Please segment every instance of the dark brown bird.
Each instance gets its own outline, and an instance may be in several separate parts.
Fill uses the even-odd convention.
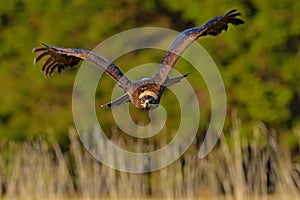
[[[44,57],[49,56],[43,65],[42,70],[46,76],[51,76],[56,71],[59,73],[66,68],[75,66],[82,60],[87,60],[95,64],[105,70],[105,72],[113,78],[124,91],[124,95],[117,99],[105,105],[108,107],[114,106],[129,102],[133,103],[138,109],[145,110],[153,109],[159,105],[160,99],[166,87],[173,85],[179,82],[189,74],[173,78],[168,77],[169,73],[176,63],[180,56],[190,44],[202,36],[210,35],[215,36],[228,29],[228,24],[238,25],[244,23],[244,21],[238,18],[241,14],[234,9],[223,15],[215,17],[200,27],[196,27],[188,29],[179,34],[169,49],[162,61],[159,68],[154,77],[149,78],[145,78],[135,82],[131,82],[114,63],[88,50],[71,48],[63,48],[45,45],[41,47],[33,49],[33,52],[41,53],[35,58],[35,63]]]

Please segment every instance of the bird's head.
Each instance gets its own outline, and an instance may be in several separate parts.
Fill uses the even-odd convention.
[[[145,91],[139,95],[140,109],[145,110],[155,109],[158,106],[159,102],[158,97],[155,92],[149,91]]]

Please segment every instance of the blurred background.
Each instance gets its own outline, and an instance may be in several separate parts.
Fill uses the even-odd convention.
[[[231,155],[230,151],[235,145],[232,134],[235,129],[238,133],[238,143],[241,147],[240,168],[246,187],[248,178],[244,156],[251,160],[254,147],[249,144],[259,137],[257,144],[264,146],[254,152],[266,152],[271,141],[276,141],[277,147],[272,146],[270,152],[279,147],[284,149],[286,153],[282,158],[294,168],[292,164],[300,162],[299,150],[300,102],[300,50],[300,2],[289,0],[243,0],[211,1],[183,0],[179,1],[163,0],[144,1],[140,0],[93,1],[73,0],[43,0],[39,1],[27,0],[2,1],[0,9],[0,79],[1,90],[0,99],[0,144],[1,156],[0,163],[2,186],[1,193],[4,195],[22,191],[15,186],[11,190],[9,184],[14,174],[11,165],[22,168],[21,161],[18,166],[14,161],[17,154],[22,161],[22,154],[18,154],[20,148],[24,152],[24,143],[32,148],[45,153],[66,156],[71,153],[72,139],[70,135],[74,126],[72,114],[72,88],[78,68],[67,70],[50,78],[45,78],[40,70],[41,64],[33,65],[34,55],[31,50],[42,42],[55,46],[91,49],[110,36],[129,29],[148,26],[155,26],[173,29],[180,32],[188,28],[201,25],[213,17],[225,13],[233,8],[237,8],[246,24],[236,27],[230,26],[228,32],[223,32],[220,36],[200,38],[198,41],[212,57],[221,72],[226,90],[228,107],[223,142],[228,146],[228,152],[221,148],[220,155],[226,152]],[[209,123],[210,109],[209,95],[200,75],[193,72],[188,78],[199,97],[201,112],[200,126],[194,151],[186,152],[195,159],[192,163],[198,163],[196,150]],[[145,50],[145,51],[129,53],[115,61],[124,73],[137,65],[152,62],[160,62],[166,52]],[[115,84],[107,75],[107,86],[98,88],[96,98],[99,105],[106,103],[110,100],[111,91]],[[65,168],[70,170],[72,189],[62,189],[62,193],[74,194],[79,191],[80,185],[73,177],[77,177],[71,161]],[[119,133],[109,111],[105,110],[107,121],[101,121],[103,127],[110,132]],[[226,188],[220,177],[213,180],[221,186],[210,191],[220,194],[224,193],[235,194],[236,190]],[[145,196],[151,196],[154,191],[146,175],[138,178],[148,187],[141,190]],[[174,68],[182,73],[193,71],[186,61],[181,58]],[[131,108],[134,121],[139,122],[147,121],[146,114]],[[167,93],[162,102],[166,109],[172,111],[172,93]],[[270,188],[270,174],[265,177],[266,190],[260,188],[260,192],[265,193],[277,191],[274,185]],[[263,173],[267,174],[275,168],[272,161],[266,159],[262,166]],[[175,110],[167,120],[174,121],[180,119],[180,115]],[[174,122],[168,130],[176,130],[177,126]],[[197,187],[189,193],[196,196]],[[185,161],[177,165],[183,167],[189,161]],[[265,140],[256,135],[261,132]],[[228,188],[234,188],[234,184],[229,184]],[[290,182],[298,183],[293,177]],[[281,169],[278,162],[275,169]],[[158,192],[157,197],[165,196]],[[196,180],[190,179],[191,185]],[[114,182],[119,177],[115,175]],[[184,195],[190,194],[185,190]],[[112,193],[105,193],[108,197]]]

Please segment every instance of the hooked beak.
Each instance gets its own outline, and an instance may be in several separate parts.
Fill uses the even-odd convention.
[[[148,101],[150,100],[146,100],[142,105],[145,110],[150,110],[151,109],[152,110],[156,108],[157,106],[158,108],[158,104],[152,104]]]
[[[150,105],[149,100],[147,100],[142,104],[144,108],[148,110]]]

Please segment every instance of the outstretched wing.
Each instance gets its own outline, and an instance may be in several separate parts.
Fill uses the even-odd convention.
[[[50,56],[45,62],[42,67],[42,72],[43,70],[45,76],[51,76],[56,69],[59,74],[63,70],[69,67],[72,67],[78,64],[82,60],[87,60],[95,64],[105,70],[105,72],[109,75],[115,80],[117,81],[118,85],[126,91],[130,89],[131,82],[121,71],[115,64],[108,60],[92,52],[83,49],[65,48],[50,46],[43,44],[45,46],[43,47],[33,49],[33,52],[41,53],[35,58],[34,63],[36,63],[44,57]]]
[[[157,84],[163,85],[167,78],[169,73],[172,68],[176,63],[180,56],[190,44],[202,36],[211,35],[215,36],[219,34],[224,30],[228,30],[228,24],[238,25],[244,23],[244,21],[236,17],[242,15],[235,11],[238,11],[234,9],[223,15],[215,17],[202,26],[188,29],[179,34],[179,35],[172,44],[165,56],[157,72],[154,77]]]

